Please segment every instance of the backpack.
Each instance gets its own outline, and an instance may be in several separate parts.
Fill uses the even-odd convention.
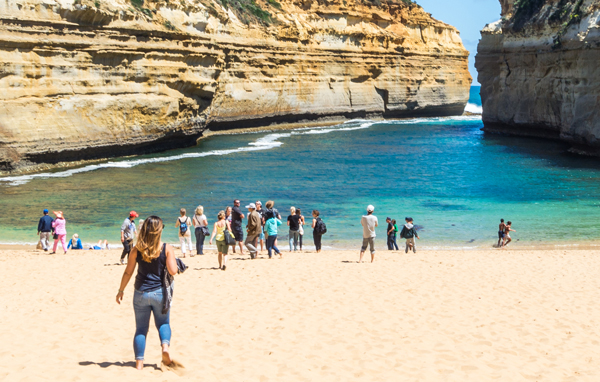
[[[186,222],[181,222],[181,220],[179,220],[180,224],[180,234],[184,236],[188,229],[188,222],[189,218],[188,218],[184,221]]]
[[[321,218],[317,218],[317,219],[314,230],[316,233],[322,235],[326,233],[327,231],[326,225],[325,224]]]

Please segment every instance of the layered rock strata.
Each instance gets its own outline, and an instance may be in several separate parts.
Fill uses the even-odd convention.
[[[236,3],[208,0],[155,1],[131,0],[8,0],[0,3],[0,171],[9,172],[40,169],[40,164],[119,156],[193,145],[204,131],[269,125],[325,118],[378,117],[401,117],[419,115],[454,115],[463,113],[471,81],[467,65],[468,55],[455,28],[434,19],[411,1],[366,3],[346,1],[300,0]]]
[[[600,0],[544,0],[528,1],[502,0],[502,20],[484,27],[478,49],[476,64],[481,90],[485,131],[559,139],[569,143],[573,152],[600,156]]]

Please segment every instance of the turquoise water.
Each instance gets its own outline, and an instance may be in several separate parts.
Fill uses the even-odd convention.
[[[328,247],[355,248],[361,237],[360,218],[368,204],[374,204],[380,221],[379,247],[385,247],[384,221],[387,215],[400,221],[411,215],[420,228],[421,248],[468,248],[489,247],[494,243],[499,218],[512,219],[516,245],[565,244],[592,241],[598,236],[597,222],[600,218],[600,160],[567,155],[566,147],[556,142],[483,134],[481,118],[469,117],[415,119],[395,121],[353,121],[336,126],[213,137],[203,140],[196,147],[151,155],[115,160],[71,170],[31,176],[1,178],[0,243],[35,242],[37,221],[43,208],[64,210],[70,234],[77,232],[85,243],[105,239],[115,243],[119,242],[119,227],[129,210],[137,210],[142,218],[155,213],[167,221],[166,240],[177,242],[177,230],[174,225],[180,207],[191,210],[200,203],[204,206],[210,222],[214,222],[217,212],[238,198],[244,203],[273,199],[284,214],[291,205],[301,208],[307,217],[312,209],[320,209],[329,229],[323,243]],[[474,88],[470,104],[479,105],[478,88]],[[306,242],[313,241],[307,233]]]

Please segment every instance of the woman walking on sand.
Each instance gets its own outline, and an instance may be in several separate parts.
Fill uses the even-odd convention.
[[[218,253],[219,269],[225,271],[226,267],[228,251],[228,246],[226,242],[224,233],[225,229],[229,230],[231,233],[231,227],[230,222],[226,220],[225,211],[220,211],[217,215],[218,221],[214,223],[214,227],[209,243],[211,245],[214,238],[216,238],[216,242]]]
[[[299,217],[299,231],[298,229],[299,235],[299,249],[302,253],[303,243],[304,230],[303,226],[305,225],[305,219],[303,215],[301,213],[301,209],[297,208],[299,209],[296,209],[296,213]]]
[[[56,219],[52,222],[52,226],[54,230],[54,237],[53,252],[50,254],[55,254],[58,244],[59,240],[60,241],[65,254],[67,254],[68,248],[67,249],[66,237],[67,233],[66,228],[66,221],[64,218],[62,211],[53,211],[56,217]]]
[[[190,218],[186,216],[186,209],[181,207],[180,212],[180,216],[177,220],[175,226],[177,228],[179,228],[179,238],[181,245],[182,257],[185,258],[186,256],[186,242],[190,252],[190,257],[193,257],[192,251],[191,226],[191,222]]]
[[[196,249],[197,255],[204,255],[203,248],[206,236],[208,236],[208,228],[207,230],[208,222],[206,217],[204,214],[204,210],[203,206],[199,205],[195,210],[195,214],[193,220],[193,224],[195,228],[196,245]]]
[[[136,324],[136,330],[134,338],[134,350],[137,370],[143,370],[147,334],[149,329],[150,314],[154,315],[154,320],[160,338],[162,350],[162,361],[167,366],[171,364],[170,349],[171,332],[170,323],[170,309],[163,314],[163,294],[167,293],[164,289],[163,280],[166,271],[173,276],[177,274],[178,269],[173,247],[162,242],[161,236],[164,226],[162,219],[156,216],[150,216],[145,221],[140,231],[136,245],[130,253],[126,268],[123,275],[116,300],[120,304],[123,298],[125,288],[130,280],[137,264],[138,268],[135,280],[133,302]]]

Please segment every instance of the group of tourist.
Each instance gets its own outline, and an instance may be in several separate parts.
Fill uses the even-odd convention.
[[[372,204],[367,207],[367,214],[361,217],[361,224],[363,228],[363,240],[360,253],[359,262],[362,263],[364,254],[369,246],[371,254],[371,262],[374,262],[375,252],[375,239],[376,235],[375,228],[378,227],[378,218],[373,214],[375,208]],[[406,223],[403,227],[400,233],[400,237],[406,240],[405,254],[411,249],[416,254],[416,249],[415,238],[420,239],[413,223],[413,219],[409,217],[405,218]],[[396,239],[398,228],[395,220],[387,216],[386,221],[388,224],[386,232],[387,234],[387,242],[388,250],[398,250]]]
[[[277,239],[282,222],[280,213],[274,206],[274,201],[267,201],[264,209],[260,201],[246,205],[247,214],[242,210],[240,200],[235,199],[232,207],[228,207],[217,214],[217,220],[213,225],[212,232],[209,228],[209,222],[204,212],[204,207],[200,205],[196,207],[192,219],[188,216],[185,208],[180,208],[180,214],[175,223],[180,241],[182,258],[185,258],[189,250],[190,256],[196,256],[193,252],[192,235],[192,229],[196,240],[196,255],[204,255],[204,244],[207,237],[211,246],[214,239],[217,246],[219,269],[226,270],[230,246],[235,254],[237,246],[243,256],[245,247],[248,251],[251,258],[255,260],[266,247],[269,258],[273,257],[273,252],[281,257],[282,253],[277,246]],[[291,207],[287,222],[289,229],[289,244],[290,252],[297,251],[302,251],[303,243],[304,228],[306,221],[299,208]],[[121,255],[121,264],[125,264],[125,259],[131,252],[137,230],[135,220],[139,216],[135,211],[131,211],[121,226],[121,241],[123,245],[123,251]],[[312,225],[314,242],[317,253],[321,251],[322,236],[326,231],[326,227],[321,218],[318,210],[312,210]],[[244,231],[243,225],[243,219],[248,220]]]

